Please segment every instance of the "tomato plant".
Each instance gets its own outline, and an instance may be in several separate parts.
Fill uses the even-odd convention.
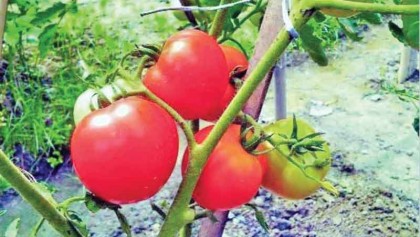
[[[203,32],[196,30],[185,30],[175,34],[168,39],[165,44],[156,65],[149,69],[144,79],[144,83],[149,89],[175,109],[186,119],[195,119],[204,118],[218,110],[220,101],[226,89],[229,82],[229,76],[223,52],[215,39]]]
[[[266,156],[261,157],[267,160],[267,169],[263,179],[262,186],[282,197],[292,199],[301,199],[310,195],[321,187],[319,183],[309,178],[295,165],[288,161],[287,156],[291,151],[291,147],[283,145],[277,148],[281,151],[275,150],[271,151]],[[331,162],[331,154],[328,145],[324,143],[322,146],[322,150],[314,152],[306,152],[302,154],[298,152],[294,152],[291,158],[303,166],[307,167],[305,170],[308,174],[319,180],[323,180],[330,168]],[[293,118],[280,120],[265,127],[264,130],[267,134],[277,134],[272,136],[275,144],[284,142],[284,137],[277,135],[280,134],[291,134],[293,129]],[[297,137],[302,138],[316,132],[309,124],[302,120],[297,119]],[[266,144],[267,148],[272,148],[272,144]],[[316,138],[321,141],[325,141],[321,138]]]
[[[105,108],[92,112],[78,124],[71,139],[71,152],[74,168],[82,183],[95,195],[106,201],[117,204],[131,203],[146,199],[154,195],[165,183],[171,174],[175,164],[178,151],[178,137],[175,122],[165,111],[155,104],[145,99],[137,97],[129,97],[118,101]]]
[[[235,84],[233,80],[238,79],[243,79],[241,78],[236,78],[235,73],[241,73],[245,72],[248,68],[249,64],[247,59],[245,55],[240,51],[234,47],[226,45],[221,45],[226,61],[231,80],[227,87],[225,92],[219,104],[218,108],[214,113],[202,118],[209,121],[217,120],[229,104],[233,98],[237,90]]]
[[[255,195],[260,187],[263,175],[263,168],[257,157],[248,153],[241,145],[240,130],[240,125],[231,125],[221,139],[211,154],[203,170],[193,194],[194,200],[201,206],[210,210],[228,210],[242,205],[250,201]],[[209,126],[199,131],[195,136],[198,142],[202,142],[207,136],[214,126]],[[189,150],[187,149],[184,154],[182,166],[182,171],[185,174],[189,161]]]

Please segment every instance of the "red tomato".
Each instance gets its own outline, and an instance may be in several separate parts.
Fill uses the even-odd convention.
[[[250,201],[256,194],[261,184],[263,176],[263,169],[257,157],[250,154],[242,147],[240,140],[240,125],[231,125],[221,139],[209,157],[193,193],[194,200],[202,207],[211,210],[228,210],[242,205]],[[202,142],[210,132],[213,126],[209,126],[199,131],[195,136],[198,142]],[[184,154],[182,169],[183,173],[185,173],[189,160],[189,153],[187,148]]]
[[[93,194],[106,201],[116,204],[125,204],[147,199],[157,193],[166,182],[173,170],[176,162],[179,142],[175,121],[159,106],[149,101],[139,97],[129,97],[118,101],[105,108],[95,111],[86,116],[77,126],[71,138],[71,155],[75,170],[81,181]]]
[[[230,74],[233,73],[236,68],[239,67],[244,70],[248,69],[249,64],[247,59],[245,55],[239,50],[234,47],[226,45],[221,45],[221,47],[225,56],[228,69]],[[208,116],[203,118],[204,119],[209,121],[213,121],[219,118],[231,101],[236,93],[236,89],[233,84],[229,83],[226,89],[218,108],[215,112],[211,114],[209,112]]]
[[[184,118],[189,120],[203,118],[214,111],[218,109],[219,103],[229,83],[229,75],[223,53],[216,40],[204,32],[196,30],[185,30],[175,34],[167,40],[156,65],[149,69],[144,78],[144,84],[153,92],[180,113]]]

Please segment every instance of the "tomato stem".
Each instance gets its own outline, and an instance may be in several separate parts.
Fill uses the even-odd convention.
[[[213,20],[212,25],[210,29],[209,34],[215,38],[216,38],[219,36],[223,29],[224,23],[225,22],[228,11],[228,9],[219,9],[216,14]],[[228,4],[232,2],[232,0],[222,0],[220,4],[221,5],[223,5]]]
[[[418,5],[388,5],[377,3],[370,3],[358,2],[339,0],[303,0],[303,4],[309,9],[311,8],[318,9],[334,9],[347,10],[359,12],[387,13],[388,14],[419,14],[419,9]]]
[[[54,229],[64,236],[73,237],[77,237],[81,236],[77,231],[74,226],[71,225],[69,220],[57,209],[57,203],[52,198],[48,198],[39,191],[34,183],[30,182],[20,170],[19,168],[15,166],[2,150],[0,150],[0,175],[8,182],[12,185],[12,186],[20,195],[26,201],[48,221]]]

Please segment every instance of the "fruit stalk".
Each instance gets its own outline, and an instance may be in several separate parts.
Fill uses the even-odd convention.
[[[0,173],[3,178],[12,185],[14,189],[18,192],[23,199],[27,202],[47,220],[53,228],[57,230],[61,235],[68,237],[77,237],[81,236],[76,230],[58,209],[56,208],[57,204],[54,200],[47,199],[42,193],[38,191],[35,185],[28,180],[20,170],[19,168],[14,165],[2,150],[0,150]]]

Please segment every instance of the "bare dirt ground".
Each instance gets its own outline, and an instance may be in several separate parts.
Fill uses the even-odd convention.
[[[244,207],[231,212],[224,237],[247,236],[319,236],[323,237],[404,236],[411,237],[418,236],[419,228],[419,188],[420,168],[419,139],[412,128],[411,123],[416,111],[407,103],[400,101],[395,95],[385,94],[378,90],[379,79],[395,80],[401,45],[391,35],[385,26],[375,27],[365,34],[365,39],[359,43],[345,43],[342,48],[343,54],[330,55],[330,65],[322,68],[307,60],[296,62],[296,57],[291,57],[292,66],[287,69],[287,104],[289,114],[295,113],[299,117],[306,119],[320,131],[324,131],[334,153],[333,169],[327,177],[340,191],[340,196],[335,198],[321,190],[311,197],[301,201],[288,201],[274,196],[262,189],[253,202],[263,209],[271,229],[267,234],[258,225],[252,212]],[[153,236],[159,228],[162,222],[157,214],[151,211],[148,200],[138,204],[126,206],[122,209],[130,221],[135,236]],[[93,236],[124,236],[113,213],[104,210],[96,214],[90,214],[80,206],[74,206],[81,212],[88,224]],[[30,226],[36,223],[37,217],[19,198],[13,200],[6,206],[8,213],[0,218],[0,233],[3,233],[8,223],[16,217],[21,217],[23,226]],[[57,196],[61,198],[84,192],[73,176],[56,181],[56,185],[59,189]],[[151,200],[158,203],[173,197],[180,180],[179,168],[170,181],[160,193]],[[261,120],[274,121],[273,90],[270,90]],[[40,236],[57,236],[47,227],[41,231]],[[30,229],[22,229],[19,236],[26,236]]]

